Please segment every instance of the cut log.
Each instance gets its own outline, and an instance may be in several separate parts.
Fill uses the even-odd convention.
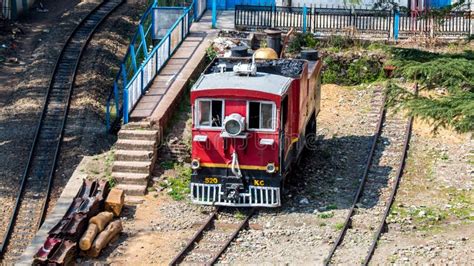
[[[89,250],[96,236],[100,231],[99,232],[99,227],[95,224],[90,222],[86,231],[81,238],[79,244],[80,249],[84,251],[85,251]]]
[[[123,230],[121,220],[117,220],[112,222],[106,227],[106,229],[99,234],[94,241],[92,246],[88,252],[89,257],[95,257],[99,256],[100,253],[103,248],[107,246],[109,242]]]
[[[112,222],[113,217],[113,213],[105,211],[106,212],[102,212],[97,215],[93,217],[89,220],[89,224],[92,223],[97,225],[100,232],[104,230],[104,229],[111,220]]]
[[[122,190],[114,188],[110,191],[108,196],[105,202],[105,210],[108,211],[112,212],[116,217],[120,216],[124,203],[125,195]]]

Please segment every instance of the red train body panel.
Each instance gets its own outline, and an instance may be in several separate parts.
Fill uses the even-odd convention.
[[[203,204],[210,204],[230,206],[257,206],[276,207],[281,205],[280,195],[282,183],[303,150],[308,135],[316,132],[316,120],[320,104],[320,79],[321,61],[277,60],[263,61],[255,63],[257,71],[254,75],[240,75],[232,70],[246,59],[217,59],[210,66],[193,87],[191,91],[191,99],[193,116],[192,143],[192,160],[193,173],[191,183],[191,194],[193,202]],[[250,67],[250,62],[244,62]]]

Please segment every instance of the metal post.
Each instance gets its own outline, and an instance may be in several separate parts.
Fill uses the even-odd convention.
[[[272,4],[272,13],[271,11],[272,16],[271,23],[271,27],[274,28],[276,24],[277,17],[276,10],[276,4],[274,1]]]
[[[394,11],[394,15],[393,32],[393,37],[395,41],[398,41],[399,35],[399,24],[400,14],[398,10],[396,8]]]
[[[306,33],[307,27],[307,8],[305,4],[303,7],[303,30],[302,28],[303,33]]]
[[[139,26],[139,31],[142,41],[142,48],[144,52],[145,58],[148,58],[148,49],[145,36],[143,27],[140,23]]]
[[[193,1],[194,13],[193,11],[194,17],[194,21],[197,21],[198,17],[198,1],[200,0],[195,0]]]
[[[217,16],[217,0],[212,0],[212,28],[214,29],[216,28]]]
[[[124,112],[123,118],[124,116],[124,124],[127,124],[129,120],[128,105],[128,93],[129,95],[128,89],[125,89],[124,92],[124,104],[123,108]]]
[[[125,86],[126,87],[128,82],[127,81],[127,74],[126,67],[124,63],[122,63],[121,68],[123,80],[123,85],[125,90]]]
[[[134,69],[134,75],[137,71],[137,65],[136,58],[135,49],[132,43],[130,46],[130,54],[132,61],[132,65]]]

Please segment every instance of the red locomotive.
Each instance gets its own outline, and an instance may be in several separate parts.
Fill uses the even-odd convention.
[[[191,98],[193,117],[192,140],[192,160],[191,197],[193,202],[200,204],[244,207],[251,206],[276,207],[281,205],[281,191],[283,183],[290,170],[301,154],[310,137],[316,134],[316,118],[320,109],[320,74],[322,65],[321,60],[295,60],[283,59],[251,61],[247,59],[226,59],[220,58],[213,61],[191,90]]]

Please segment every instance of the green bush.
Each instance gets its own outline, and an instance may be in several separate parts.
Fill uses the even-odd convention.
[[[293,54],[295,53],[299,53],[302,49],[304,47],[312,48],[316,48],[318,42],[311,33],[296,33],[295,36],[289,43],[286,51]]]
[[[377,60],[379,59],[373,59],[368,57],[364,57],[354,60],[349,63],[344,62],[352,59],[337,59],[330,55],[329,55],[324,58],[323,83],[325,84],[356,85],[373,82],[379,79],[383,74],[383,64]]]
[[[347,78],[351,85],[356,85],[364,83],[370,83],[375,81],[381,77],[383,73],[383,67],[381,63],[377,60],[370,59],[365,57],[359,59],[352,62],[349,66],[347,73]]]

